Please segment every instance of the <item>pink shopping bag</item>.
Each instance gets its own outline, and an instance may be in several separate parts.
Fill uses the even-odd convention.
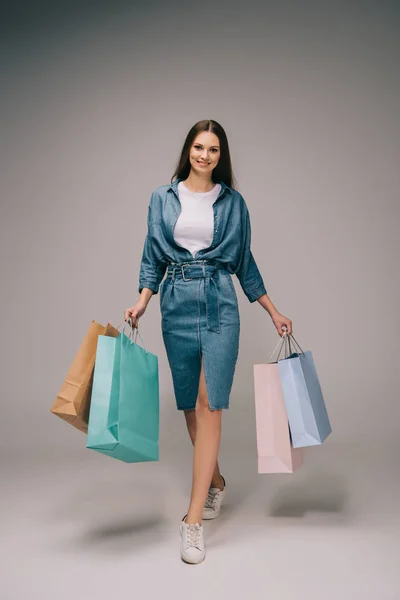
[[[257,364],[253,366],[254,376],[255,405],[258,461],[258,473],[291,473],[298,469],[303,463],[303,456],[301,447],[294,449],[291,444],[290,432],[284,397],[280,377],[278,363]]]

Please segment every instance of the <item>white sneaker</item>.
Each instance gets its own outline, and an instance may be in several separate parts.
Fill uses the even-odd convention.
[[[185,515],[180,524],[181,544],[180,551],[182,559],[186,562],[194,564],[202,562],[205,558],[205,551],[203,533],[203,527],[200,523],[192,524],[187,524],[185,521],[187,515]]]
[[[224,487],[223,491],[218,488],[210,488],[208,494],[203,510],[202,515],[202,519],[213,519],[219,516],[221,507],[223,503],[225,497],[226,491],[226,484],[225,480],[223,476],[221,476],[224,482]]]

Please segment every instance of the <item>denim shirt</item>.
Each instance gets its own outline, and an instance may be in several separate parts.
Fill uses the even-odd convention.
[[[176,243],[173,236],[174,227],[181,211],[181,206],[176,185],[183,179],[179,178],[171,184],[161,185],[153,191],[149,202],[147,224],[148,229],[144,244],[139,275],[139,295],[144,287],[151,289],[154,294],[158,293],[160,284],[166,271],[168,263],[184,263],[202,260],[216,261],[231,274],[236,275],[245,294],[251,303],[267,292],[261,275],[251,251],[251,231],[249,211],[242,195],[237,191],[226,185],[223,181],[219,181],[221,188],[218,196],[213,205],[214,221],[213,243],[207,248],[197,251],[193,257],[191,252]]]

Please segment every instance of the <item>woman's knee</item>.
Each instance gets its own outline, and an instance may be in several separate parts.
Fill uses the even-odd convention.
[[[196,415],[209,415],[211,412],[216,417],[221,414],[222,410],[220,409],[214,409],[210,406],[209,401],[207,395],[199,394],[196,404]]]

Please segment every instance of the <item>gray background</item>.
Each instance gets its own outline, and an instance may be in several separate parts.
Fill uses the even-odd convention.
[[[108,598],[117,578],[131,592],[158,585],[150,576],[156,568],[182,599],[194,576],[194,598],[207,594],[211,574],[222,598],[248,593],[258,599],[263,585],[279,598],[353,597],[395,599],[397,575],[392,544],[398,532],[399,479],[398,475],[399,369],[397,365],[399,276],[399,6],[397,2],[222,2],[70,3],[18,3],[4,17],[0,57],[2,69],[1,159],[2,405],[1,432],[2,460],[5,510],[4,550],[12,563],[4,571],[5,599],[26,597],[25,585],[62,598]],[[191,481],[191,445],[182,414],[176,411],[171,378],[160,330],[159,295],[153,297],[140,324],[145,346],[160,357],[160,463],[126,465],[85,449],[85,436],[48,412],[91,320],[121,324],[124,309],[135,303],[149,197],[154,188],[169,181],[188,129],[204,117],[218,120],[227,131],[235,175],[251,212],[252,249],[273,303],[293,321],[296,340],[313,353],[334,431],[322,447],[307,450],[304,469],[291,476],[257,475],[253,383],[253,364],[266,362],[279,337],[270,319],[258,303],[249,304],[235,277],[242,325],[239,355],[229,410],[224,412],[220,461],[232,493],[224,522],[207,523],[210,552],[197,575],[179,560],[178,526],[187,506]]]

